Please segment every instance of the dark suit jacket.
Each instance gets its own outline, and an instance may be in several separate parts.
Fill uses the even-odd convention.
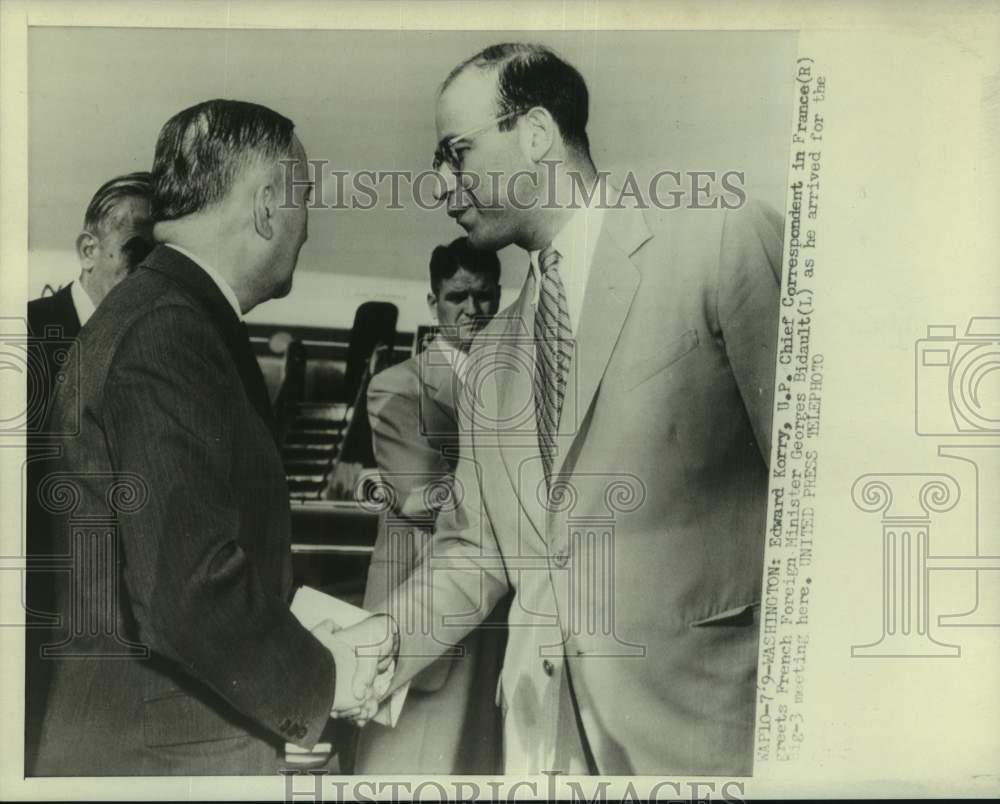
[[[390,589],[407,577],[434,527],[437,504],[445,500],[441,493],[454,471],[458,440],[455,404],[456,377],[442,348],[434,341],[419,355],[373,376],[368,390],[368,412],[373,434],[374,451],[381,478],[393,491],[393,509],[376,541],[365,593],[366,609],[387,598]],[[437,660],[415,678],[396,728],[390,729],[373,722],[360,735],[355,772],[361,774],[492,774],[501,772],[501,720],[495,697],[504,646],[506,606],[502,603],[486,627],[473,632],[460,645],[461,655]]]
[[[171,248],[158,247],[137,271],[107,296],[81,335],[71,360],[86,366],[58,390],[49,428],[58,433],[79,409],[80,435],[64,439],[65,456],[42,482],[39,494],[57,511],[51,533],[57,552],[73,557],[74,569],[61,585],[59,598],[68,626],[54,650],[52,688],[48,698],[35,773],[40,775],[223,774],[273,773],[285,740],[312,747],[327,721],[335,684],[332,655],[290,614],[291,569],[288,494],[282,464],[270,428],[270,412],[265,386],[244,329],[216,286],[198,266]]]
[[[28,388],[29,432],[37,432],[42,425],[49,406],[52,389],[61,366],[57,361],[64,341],[75,339],[79,334],[81,326],[71,294],[71,284],[51,295],[28,301],[27,308],[29,342],[44,360],[36,369],[44,366],[44,372],[32,371],[28,373]]]
[[[26,545],[29,571],[26,578],[27,614],[25,680],[25,746],[26,768],[33,765],[40,718],[45,692],[48,664],[38,656],[44,637],[40,626],[54,609],[52,576],[42,568],[51,549],[47,539],[47,526],[44,509],[37,504],[39,456],[45,454],[48,445],[44,433],[44,425],[51,403],[54,387],[64,368],[64,361],[72,342],[79,334],[81,326],[72,297],[71,287],[68,285],[53,294],[29,301],[27,305],[29,360],[30,370],[26,373],[27,427],[28,433],[26,479]]]

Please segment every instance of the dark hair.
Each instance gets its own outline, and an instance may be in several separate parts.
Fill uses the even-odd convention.
[[[543,45],[527,43],[503,43],[488,47],[460,64],[449,74],[441,88],[442,93],[461,72],[472,66],[485,70],[494,68],[497,72],[497,116],[540,106],[548,110],[557,124],[565,142],[571,146],[589,155],[589,142],[586,131],[589,111],[589,96],[585,81],[577,70]],[[516,124],[516,118],[499,123],[500,130],[509,130]]]
[[[453,276],[462,267],[471,273],[483,275],[495,284],[499,284],[500,272],[500,261],[494,251],[482,251],[471,248],[467,237],[459,237],[447,245],[439,245],[432,252],[430,263],[430,276],[432,292],[437,295],[443,282]]]
[[[264,106],[242,101],[216,99],[201,103],[179,112],[164,124],[157,139],[152,173],[153,181],[152,217],[154,221],[173,220],[202,210],[226,197],[241,171],[258,160],[276,160],[291,156],[294,125],[292,121]]]
[[[89,203],[84,216],[83,229],[93,234],[99,234],[99,230],[119,202],[127,198],[135,197],[150,200],[153,192],[151,174],[145,171],[128,174],[111,179],[102,185],[94,195]]]

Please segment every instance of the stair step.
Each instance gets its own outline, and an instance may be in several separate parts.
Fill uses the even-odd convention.
[[[302,443],[300,444],[286,444],[282,451],[285,460],[301,458],[312,458],[325,455],[331,459],[337,452],[337,445],[330,443]]]
[[[315,458],[301,458],[284,461],[286,474],[326,474],[330,469],[332,462],[330,458],[324,457],[319,457]]]
[[[332,444],[339,443],[342,439],[342,434],[336,431],[309,429],[301,429],[293,428],[286,436],[286,445],[305,443],[315,443]]]

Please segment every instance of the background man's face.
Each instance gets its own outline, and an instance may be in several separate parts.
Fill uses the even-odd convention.
[[[311,187],[305,183],[309,178],[309,169],[305,150],[298,138],[293,136],[293,157],[296,161],[292,169],[292,175],[296,183],[290,198],[285,197],[286,182],[284,172],[287,167],[279,164],[276,174],[278,178],[276,188],[279,194],[279,208],[275,220],[277,234],[274,244],[274,257],[271,268],[273,289],[269,298],[281,298],[288,295],[292,286],[292,280],[301,248],[308,238],[308,206],[311,201]]]
[[[467,140],[457,143],[456,148],[461,157],[461,169],[457,177],[446,164],[439,169],[448,189],[447,212],[466,230],[471,245],[480,249],[498,250],[516,241],[525,212],[512,207],[508,195],[508,177],[520,170],[533,169],[519,148],[516,129],[504,132],[495,125],[489,126],[489,122],[496,117],[496,72],[470,68],[455,78],[438,100],[436,120],[438,140],[464,134],[477,127],[488,126]],[[528,203],[533,198],[530,182],[523,176],[515,185],[518,203]],[[459,181],[463,189],[456,191]]]
[[[461,351],[468,351],[474,337],[497,312],[499,301],[499,286],[493,279],[482,274],[472,273],[460,267],[453,276],[442,281],[437,294],[430,294],[428,300],[431,311],[435,312],[440,326],[440,335]]]
[[[153,246],[150,201],[141,197],[127,197],[118,202],[101,225],[85,255],[81,258],[82,268],[89,274],[87,288],[95,304],[99,303],[111,289],[126,277]]]

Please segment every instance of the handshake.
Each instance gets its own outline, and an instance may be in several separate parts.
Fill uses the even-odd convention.
[[[311,633],[332,653],[336,668],[335,693],[330,717],[350,720],[360,728],[375,716],[381,701],[388,692],[395,669],[399,645],[398,629],[394,620],[386,615],[375,615],[340,630],[332,620],[326,619],[311,629]]]

